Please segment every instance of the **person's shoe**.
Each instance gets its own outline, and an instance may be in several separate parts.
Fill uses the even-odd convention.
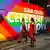
[[[31,43],[34,44],[34,41]]]
[[[26,44],[27,42],[28,41],[24,41],[23,44]]]
[[[21,41],[18,41],[18,43],[21,43]]]
[[[30,43],[32,44],[34,42],[31,41]]]
[[[22,43],[25,44],[25,41]]]

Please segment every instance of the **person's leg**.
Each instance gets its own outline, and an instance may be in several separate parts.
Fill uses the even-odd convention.
[[[24,44],[26,42],[27,44],[27,35],[25,31],[24,33]]]
[[[33,47],[33,41],[31,37],[30,43],[30,47]]]
[[[32,38],[31,40],[31,45],[32,43]]]
[[[36,40],[34,34],[33,37],[33,45]]]
[[[32,45],[33,41],[33,40],[34,39],[30,38],[30,42]]]
[[[33,43],[34,45],[34,41],[33,39]]]
[[[34,40],[35,39],[31,38],[31,43],[30,41],[31,45],[30,44],[31,47],[34,46]]]
[[[27,40],[27,36],[25,36],[25,42],[27,42],[28,38]]]
[[[20,33],[20,40],[17,42],[20,43],[22,42],[22,30]]]
[[[26,39],[26,43],[28,41],[27,32],[26,30],[26,37],[25,35]]]

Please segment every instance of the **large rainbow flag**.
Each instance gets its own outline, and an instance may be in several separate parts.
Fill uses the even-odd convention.
[[[11,25],[5,20],[4,19],[1,23],[0,21],[0,40],[12,40],[17,39],[17,35],[18,37],[17,33]],[[1,13],[4,17],[5,19],[5,13],[8,14],[8,12],[12,12],[11,11],[14,7],[15,5],[20,3],[22,1],[20,0],[0,0],[0,15]]]
[[[5,1],[4,0],[0,1],[2,5],[1,6],[0,9],[3,9],[3,8],[7,10],[7,15],[6,16],[4,16],[4,20],[2,20],[2,22],[0,22],[0,40],[14,40],[14,39],[16,40],[18,38],[18,34],[20,34],[21,29],[20,31],[21,23],[19,22],[20,20],[19,19],[21,19],[21,16],[24,17],[26,13],[24,13],[24,8],[30,8],[30,9],[36,10],[37,9],[38,11],[42,11],[42,9],[39,6],[33,5],[32,4],[24,3],[24,2],[21,2],[21,0],[5,0]],[[12,16],[8,16],[9,13],[11,12],[16,12]],[[17,20],[15,18],[16,13],[18,13],[18,16],[17,15],[18,19]],[[8,17],[11,17],[11,23],[10,20],[8,19]],[[41,17],[42,19],[40,19],[42,23],[43,17]],[[27,23],[29,23],[27,19]],[[4,12],[2,14],[4,14]],[[17,21],[18,20],[18,22]],[[4,2],[3,1],[4,1]],[[33,13],[32,14],[33,14]],[[22,14],[22,15],[21,14]],[[28,18],[27,18],[28,19]],[[39,18],[38,18],[39,19]],[[13,21],[12,20],[13,20]],[[16,21],[15,21],[16,20]]]

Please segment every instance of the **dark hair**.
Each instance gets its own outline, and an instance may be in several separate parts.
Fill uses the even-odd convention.
[[[24,18],[22,18],[22,21],[24,21]]]
[[[34,19],[32,17],[31,20],[32,21],[34,22]]]

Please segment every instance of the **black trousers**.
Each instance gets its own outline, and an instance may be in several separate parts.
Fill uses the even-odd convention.
[[[22,36],[25,40],[23,41],[27,42],[28,38],[27,37],[27,31],[23,32],[22,31]]]

